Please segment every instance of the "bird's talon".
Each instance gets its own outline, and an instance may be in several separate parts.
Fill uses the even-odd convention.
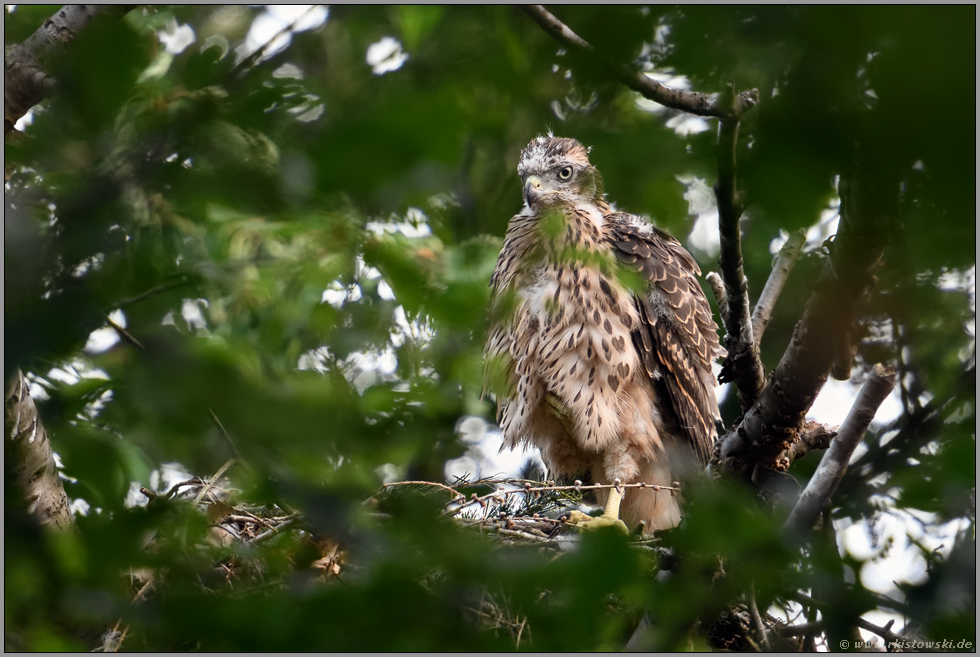
[[[597,517],[591,517],[582,512],[574,509],[567,520],[568,524],[574,525],[580,529],[590,531],[605,527],[614,527],[623,534],[628,534],[628,528],[622,520],[605,514]]]

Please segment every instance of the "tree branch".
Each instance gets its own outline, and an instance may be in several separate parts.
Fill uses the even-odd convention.
[[[880,264],[887,236],[897,217],[898,181],[869,166],[858,171],[853,184],[841,177],[839,185],[842,200],[840,226],[816,287],[794,332],[792,339],[759,398],[743,417],[717,444],[715,458],[722,471],[743,472],[757,463],[777,469],[776,458],[795,443],[806,414],[824,383],[840,351],[840,344],[850,341],[849,335],[856,331],[856,322],[875,280],[874,273]]]
[[[772,271],[758,300],[752,315],[752,323],[753,335],[757,348],[761,343],[762,336],[769,322],[772,311],[793,266],[806,241],[806,233],[802,229],[791,234],[780,250]]]
[[[28,38],[5,54],[5,134],[13,130],[14,124],[29,110],[51,92],[56,82],[44,70],[52,54],[72,41],[91,20],[100,14],[122,16],[137,5],[65,5],[60,9]]]
[[[739,221],[743,207],[737,188],[736,146],[739,123],[735,117],[721,120],[718,149],[718,179],[714,187],[719,214],[720,250],[719,263],[727,300],[727,312],[722,316],[727,333],[726,344],[729,353],[718,381],[735,381],[737,388],[742,410],[749,409],[764,389],[765,375],[753,334],[747,281],[744,272],[741,250],[741,231]],[[734,103],[734,87],[730,82],[726,96]]]
[[[853,451],[864,435],[878,408],[893,388],[895,379],[895,370],[876,364],[863,386],[847,417],[800,498],[784,525],[784,530],[792,534],[800,534],[809,530],[819,516],[822,506],[833,495],[843,476]]]
[[[720,118],[733,117],[737,119],[759,101],[758,90],[754,89],[743,92],[729,102],[720,102],[719,95],[678,90],[663,85],[644,74],[630,68],[604,61],[605,65],[618,80],[644,97],[670,108],[683,111],[700,116],[710,116]],[[595,55],[596,51],[592,45],[580,37],[541,5],[522,5],[521,9],[556,40],[568,48]]]
[[[725,291],[724,282],[721,277],[717,272],[711,271],[706,275],[705,279],[713,293],[720,315],[723,319],[728,313],[727,295]]]
[[[786,467],[796,460],[804,456],[811,451],[827,449],[830,445],[832,440],[837,436],[839,428],[811,421],[808,421],[799,433],[799,439],[785,452]]]
[[[59,529],[72,528],[74,523],[67,496],[57,470],[48,436],[42,424],[29,390],[29,383],[18,368],[8,382],[5,398],[5,458],[28,502],[28,510],[41,525],[50,524]]]

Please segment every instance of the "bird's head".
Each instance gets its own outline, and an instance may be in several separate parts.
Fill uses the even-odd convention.
[[[539,136],[532,140],[522,152],[518,166],[518,172],[523,184],[524,202],[530,209],[539,203],[590,201],[602,198],[602,186],[600,174],[589,162],[587,149],[575,139],[549,136]]]

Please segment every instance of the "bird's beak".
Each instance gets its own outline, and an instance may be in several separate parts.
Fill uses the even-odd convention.
[[[547,192],[544,189],[541,181],[537,176],[531,175],[526,179],[523,190],[524,203],[530,207]]]

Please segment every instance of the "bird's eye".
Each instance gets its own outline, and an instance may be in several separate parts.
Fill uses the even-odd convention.
[[[568,181],[572,177],[573,171],[572,166],[566,166],[561,169],[558,174],[559,179],[563,181]]]

